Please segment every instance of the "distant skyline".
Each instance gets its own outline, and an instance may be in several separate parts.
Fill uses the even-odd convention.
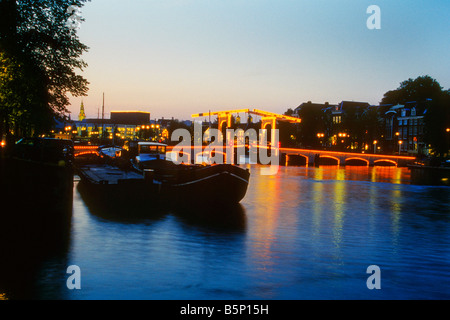
[[[396,89],[402,81],[424,75],[432,76],[446,89],[450,87],[450,25],[448,21],[450,2],[445,0],[422,1],[369,1],[359,0],[337,1],[265,0],[135,0],[125,1],[109,0],[91,0],[82,9],[82,16],[86,19],[78,32],[81,41],[91,49],[82,57],[89,65],[82,74],[90,82],[88,96],[72,98],[69,108],[72,119],[77,119],[82,99],[87,117],[101,117],[103,93],[105,93],[105,116],[116,110],[136,110],[150,112],[152,119],[174,117],[181,120],[190,120],[193,113],[240,108],[256,108],[278,113],[282,113],[307,101],[336,104],[343,100],[361,101],[378,104],[386,91]],[[370,16],[366,11],[371,4],[381,8],[381,30],[369,30],[365,23]]]

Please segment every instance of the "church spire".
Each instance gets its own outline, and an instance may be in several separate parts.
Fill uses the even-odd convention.
[[[79,121],[83,121],[86,117],[84,108],[84,104],[82,100],[81,104],[80,111],[78,118]]]

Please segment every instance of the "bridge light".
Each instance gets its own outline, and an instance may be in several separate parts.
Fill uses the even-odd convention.
[[[402,139],[401,141],[400,139],[398,142],[399,147],[399,151],[398,152],[400,156],[401,151],[401,147],[403,143]]]

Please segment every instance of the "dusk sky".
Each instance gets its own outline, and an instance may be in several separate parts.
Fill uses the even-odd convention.
[[[401,81],[423,75],[434,77],[445,89],[450,88],[450,1],[351,0],[162,0],[91,0],[82,9],[82,15],[86,20],[78,31],[80,40],[91,49],[82,57],[89,65],[82,74],[90,82],[88,96],[71,99],[71,119],[77,119],[82,99],[88,117],[96,117],[105,92],[105,116],[109,118],[109,112],[119,110],[135,110],[151,112],[151,119],[164,117],[190,120],[193,113],[241,108],[254,108],[280,113],[308,101],[319,103],[338,103],[343,100],[362,101],[377,105],[387,90],[396,89]],[[370,15],[366,11],[371,4],[381,8],[381,30],[369,30],[365,24]]]

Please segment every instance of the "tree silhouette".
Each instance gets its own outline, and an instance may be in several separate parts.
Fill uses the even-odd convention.
[[[380,104],[403,104],[407,102],[415,101],[419,102],[424,101],[428,99],[434,99],[438,98],[442,90],[442,88],[438,82],[434,79],[427,75],[423,76],[420,76],[415,79],[411,79],[411,78],[400,83],[400,86],[396,89],[385,93],[383,98]]]
[[[62,0],[58,1],[48,0],[0,0],[0,133],[7,132],[11,129],[23,135],[45,132],[52,125],[54,117],[66,113],[69,102],[68,94],[79,96],[87,94],[88,81],[81,76],[76,74],[74,70],[83,70],[87,65],[80,57],[88,48],[80,42],[75,29],[68,24],[72,16],[69,7],[74,6],[80,7],[88,0]]]
[[[424,116],[425,125],[424,126],[425,142],[430,145],[436,156],[442,157],[448,153],[450,148],[449,135],[447,131],[450,127],[450,90],[444,91],[440,84],[434,79],[427,75],[403,81],[396,90],[389,91],[384,94],[381,104],[403,104],[407,102],[417,102],[421,112]]]
[[[450,128],[450,90],[446,90],[441,93],[438,98],[431,101],[424,117],[426,126],[425,127],[424,137],[426,142],[430,144],[434,153],[438,157],[444,157],[446,154],[448,158],[450,147],[450,132],[448,131]]]

